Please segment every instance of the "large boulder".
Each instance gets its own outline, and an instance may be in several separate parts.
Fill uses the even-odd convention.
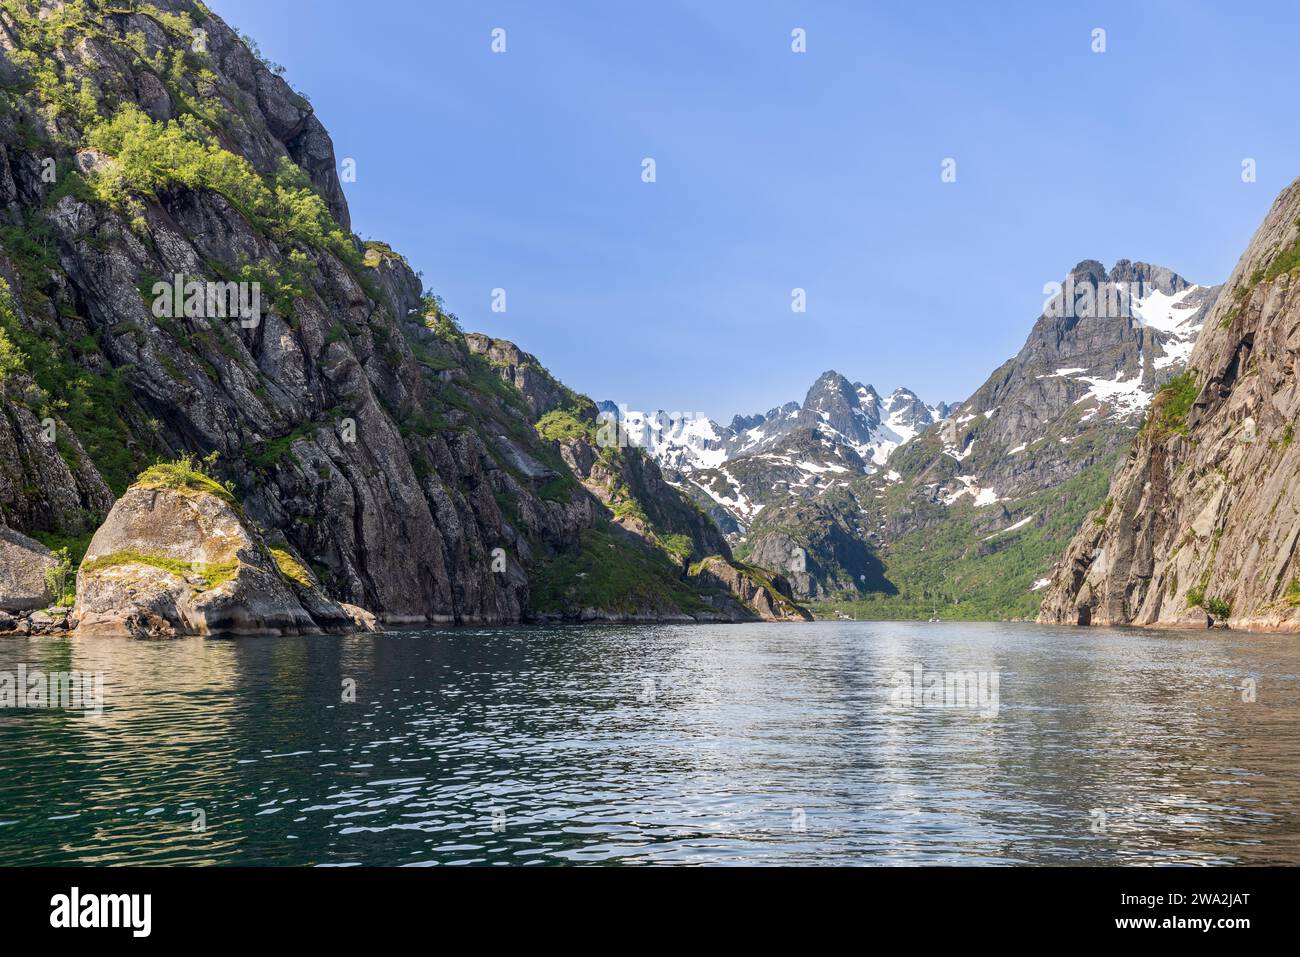
[[[168,637],[188,635],[316,634],[326,630],[353,630],[353,619],[341,606],[325,597],[308,570],[287,551],[270,549],[236,504],[219,492],[187,487],[169,488],[137,484],[125,493],[92,539],[77,578],[77,599],[73,614],[79,634],[118,634],[145,637]]]
[[[0,612],[19,612],[42,608],[53,600],[46,578],[46,571],[58,564],[51,553],[40,543],[0,524]]]

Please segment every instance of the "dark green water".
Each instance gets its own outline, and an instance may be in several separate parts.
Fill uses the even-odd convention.
[[[0,710],[0,864],[545,864],[591,862],[916,864],[937,863],[1300,863],[1300,639],[1223,633],[1178,634],[974,624],[823,623],[814,625],[670,626],[464,630],[333,638],[171,642],[0,639],[0,670],[104,671],[106,704],[102,717],[49,709]],[[996,672],[998,709],[911,707],[891,697],[895,673],[923,669]],[[356,680],[356,703],[341,701],[345,679]],[[1256,701],[1243,701],[1244,679],[1256,681]]]

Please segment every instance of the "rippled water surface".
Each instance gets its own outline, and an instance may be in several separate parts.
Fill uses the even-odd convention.
[[[0,639],[0,670],[103,671],[107,704],[101,717],[53,710],[0,710],[0,864],[197,863],[343,865],[626,863],[1300,863],[1300,638],[1212,633],[1176,634],[1002,624],[846,623],[803,625],[591,627],[437,631],[338,638],[175,641]],[[897,699],[895,674],[978,670],[997,675],[997,708],[910,706]],[[342,701],[347,681],[355,680],[355,704]]]

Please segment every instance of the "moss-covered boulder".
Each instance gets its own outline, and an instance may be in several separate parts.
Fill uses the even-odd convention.
[[[92,540],[78,574],[76,605],[73,613],[78,633],[165,637],[190,635],[309,634],[354,629],[353,619],[343,608],[323,595],[309,571],[287,551],[268,548],[255,526],[248,521],[228,490],[184,462],[150,469],[120,498]]]

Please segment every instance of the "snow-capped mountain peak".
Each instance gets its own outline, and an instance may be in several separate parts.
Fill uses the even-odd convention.
[[[830,369],[813,382],[802,403],[789,402],[761,414],[735,416],[726,427],[703,415],[657,412],[648,414],[603,402],[601,412],[618,417],[628,444],[642,448],[664,468],[668,479],[692,495],[725,526],[743,529],[766,505],[810,498],[859,476],[872,473],[883,466],[892,451],[949,414],[947,404],[927,405],[910,390],[898,387],[885,400],[872,385],[852,381]]]

